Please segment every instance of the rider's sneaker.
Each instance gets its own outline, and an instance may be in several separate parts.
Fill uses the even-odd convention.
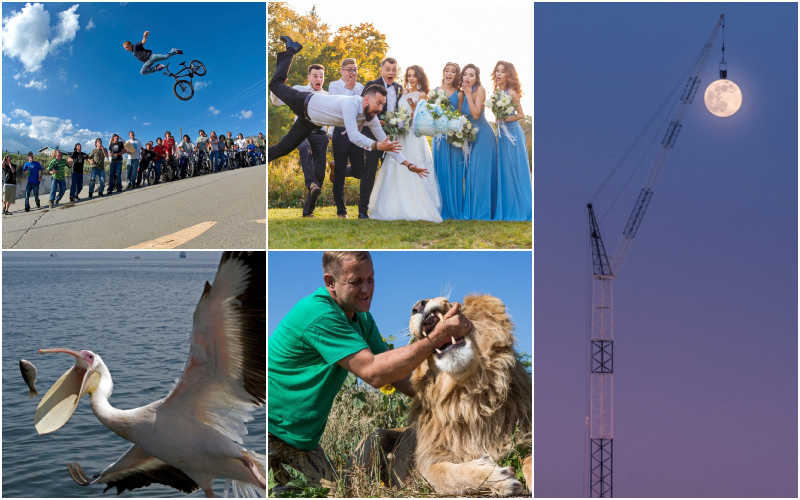
[[[166,66],[162,64],[158,64],[155,68],[155,72],[162,71]]]
[[[178,49],[174,49],[177,55],[180,55],[184,53],[183,51]]]

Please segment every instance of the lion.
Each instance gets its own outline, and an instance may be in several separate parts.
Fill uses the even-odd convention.
[[[419,473],[442,495],[463,495],[487,489],[497,497],[524,494],[523,485],[515,479],[513,467],[500,467],[496,462],[512,450],[512,434],[524,451],[523,474],[529,490],[531,486],[532,410],[532,378],[514,354],[513,324],[501,299],[488,295],[470,295],[465,298],[461,311],[472,323],[473,327],[463,338],[455,339],[431,356],[412,372],[411,382],[416,393],[412,403],[410,419],[415,436],[414,462]],[[438,323],[452,305],[445,297],[417,301],[412,310],[409,326],[413,341],[421,341]],[[394,460],[411,462],[401,449],[394,448]]]

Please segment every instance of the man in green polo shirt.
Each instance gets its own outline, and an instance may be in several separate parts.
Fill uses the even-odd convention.
[[[469,331],[470,323],[455,304],[424,341],[389,351],[369,311],[374,288],[374,272],[369,252],[323,252],[324,286],[302,300],[284,317],[269,339],[268,360],[268,423],[269,465],[279,483],[284,484],[288,478],[280,464],[288,464],[304,473],[312,486],[335,489],[336,474],[319,444],[334,400],[349,372],[354,374],[376,389],[390,383],[403,394],[414,396],[409,380],[412,371],[453,337],[462,337]]]
[[[51,189],[49,199],[49,206],[52,210],[54,203],[58,204],[63,196],[66,189],[65,175],[68,167],[68,162],[62,157],[62,153],[59,149],[55,154],[55,158],[49,163],[47,169],[51,176]],[[56,189],[58,189],[58,196],[56,200]]]

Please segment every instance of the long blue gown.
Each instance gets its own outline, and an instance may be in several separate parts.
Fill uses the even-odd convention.
[[[505,122],[506,128],[514,139],[515,145],[505,133],[498,130],[497,193],[496,197],[497,201],[494,216],[494,220],[520,221],[532,221],[532,188],[525,134],[518,121]]]
[[[477,120],[473,119],[469,109],[468,99],[465,95],[461,111],[478,129],[475,142],[470,144],[471,149],[466,167],[465,178],[465,194],[462,215],[462,219],[471,220],[492,220],[496,204],[497,182],[497,145],[494,131],[485,117],[485,108]],[[473,86],[473,93],[477,89]]]
[[[442,210],[441,215],[443,219],[461,219],[464,195],[464,163],[463,150],[447,143],[446,134],[438,134],[432,139],[433,149],[433,160],[442,200]],[[449,99],[454,110],[458,108],[458,91],[454,91]]]

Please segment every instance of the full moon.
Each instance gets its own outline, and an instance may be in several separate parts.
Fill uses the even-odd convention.
[[[742,102],[742,94],[738,86],[732,81],[725,79],[720,79],[710,84],[706,90],[704,96],[704,101],[709,111],[716,116],[723,117],[727,117],[732,115],[738,111]]]

